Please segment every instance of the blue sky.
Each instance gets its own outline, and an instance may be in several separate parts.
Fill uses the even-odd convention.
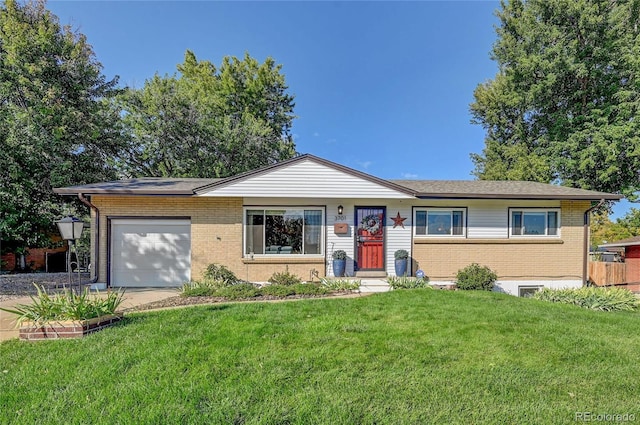
[[[288,1],[236,2],[205,1],[191,2],[139,1],[78,2],[70,1],[50,1],[47,6],[60,20],[86,35],[108,77],[119,76],[121,85],[140,87],[155,74],[173,74],[188,48],[198,57],[219,64],[226,55],[241,57],[247,52],[261,62],[270,55],[280,64],[296,103],[293,132],[298,152],[310,153],[383,178],[394,179],[472,179],[473,165],[468,155],[483,149],[484,130],[470,123],[469,105],[472,101],[474,87],[496,75],[497,66],[490,58],[491,47],[496,38],[494,26],[498,23],[494,13],[500,2],[489,1],[331,2]],[[625,207],[616,209],[618,216]]]

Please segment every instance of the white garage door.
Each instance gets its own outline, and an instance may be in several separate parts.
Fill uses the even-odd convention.
[[[111,285],[117,287],[177,287],[190,279],[191,259],[191,242],[190,221],[173,219],[169,220],[125,219],[112,219],[111,224]]]

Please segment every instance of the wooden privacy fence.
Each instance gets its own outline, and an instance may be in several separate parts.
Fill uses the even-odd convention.
[[[626,282],[626,264],[618,262],[589,262],[589,279],[597,285],[608,285],[621,284]]]

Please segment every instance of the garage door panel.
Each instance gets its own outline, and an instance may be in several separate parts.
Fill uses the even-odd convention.
[[[190,222],[186,220],[134,220],[129,219],[121,221],[112,220],[112,272],[111,285],[118,286],[142,287],[147,286],[179,286],[190,279],[191,253]]]

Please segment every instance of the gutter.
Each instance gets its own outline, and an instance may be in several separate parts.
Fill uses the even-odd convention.
[[[589,235],[590,213],[594,210],[599,208],[605,203],[605,199],[600,199],[596,205],[591,207],[585,211],[584,216],[584,223],[583,227],[584,231],[583,242],[583,286],[587,286],[588,276],[588,264],[589,242]]]
[[[78,193],[78,198],[82,203],[86,205],[95,212],[95,228],[93,229],[94,233],[94,252],[93,256],[94,270],[94,276],[89,283],[93,284],[97,282],[99,277],[98,268],[99,264],[100,232],[100,214],[99,209],[86,198],[82,193]]]

